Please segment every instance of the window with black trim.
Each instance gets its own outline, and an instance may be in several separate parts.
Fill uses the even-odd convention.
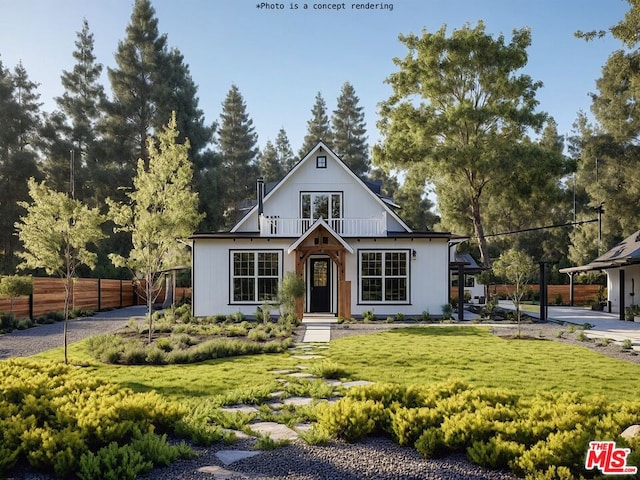
[[[361,250],[359,254],[360,276],[360,302],[365,303],[379,302],[408,303],[409,299],[408,291],[409,283],[409,251]]]
[[[281,252],[277,251],[231,251],[231,264],[232,301],[236,303],[252,303],[275,300],[277,296],[281,269]]]
[[[316,158],[316,167],[319,168],[327,168],[327,157],[325,156],[319,156],[317,157]]]

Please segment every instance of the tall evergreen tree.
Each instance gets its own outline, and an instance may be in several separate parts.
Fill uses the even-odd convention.
[[[337,107],[332,116],[332,146],[334,150],[357,175],[363,176],[370,170],[369,147],[367,141],[363,107],[358,105],[360,100],[356,95],[354,87],[349,82],[345,82],[337,101]]]
[[[294,154],[289,141],[288,137],[283,127],[279,131],[275,141],[275,148],[277,153],[278,159],[283,168],[285,174],[287,172],[297,163],[297,159]]]
[[[29,197],[27,182],[30,177],[39,177],[38,161],[38,134],[41,123],[39,95],[37,91],[38,84],[30,80],[27,71],[20,62],[11,74],[0,65],[0,109],[9,115],[3,122],[8,120],[7,130],[2,132],[0,150],[0,228],[0,270],[9,273],[13,273],[16,263],[15,253],[19,247],[17,237],[14,233],[14,224],[25,210],[17,203],[26,201]]]
[[[221,165],[224,181],[224,198],[222,204],[226,226],[230,227],[238,220],[240,213],[239,207],[241,202],[250,198],[254,195],[254,190],[255,181],[258,175],[257,161],[257,135],[254,130],[253,123],[246,110],[246,105],[237,85],[232,85],[223,103],[218,134],[218,142],[220,149]]]
[[[97,127],[102,118],[106,97],[100,78],[103,68],[101,64],[96,62],[94,51],[94,38],[89,28],[88,22],[84,18],[82,29],[77,35],[73,57],[76,63],[71,71],[62,71],[61,80],[65,91],[61,97],[55,98],[59,110],[50,116],[45,123],[43,138],[47,140],[48,145],[45,149],[44,169],[49,186],[61,191],[67,191],[70,179],[70,151],[73,152],[76,197],[95,206],[100,206],[112,188],[108,181],[109,173],[99,146],[99,136]]]
[[[263,150],[259,153],[258,167],[260,176],[264,179],[265,182],[271,182],[279,180],[284,175],[284,170],[278,160],[278,155],[276,149],[271,141],[268,140]]]
[[[327,113],[326,102],[319,91],[315,98],[315,102],[311,111],[313,116],[307,123],[307,133],[304,138],[302,147],[299,152],[299,157],[302,158],[321,140],[331,147],[332,143],[332,133]]]
[[[137,158],[148,161],[147,137],[153,133],[153,127],[167,120],[158,120],[156,116],[160,101],[167,96],[164,76],[167,72],[167,68],[162,68],[167,56],[167,36],[159,34],[155,10],[149,0],[136,0],[130,22],[126,29],[126,39],[119,42],[115,55],[116,68],[107,68],[113,95],[113,101],[109,107],[109,117],[107,121],[107,131],[111,144],[111,157],[121,159],[123,169],[120,186],[131,186]]]

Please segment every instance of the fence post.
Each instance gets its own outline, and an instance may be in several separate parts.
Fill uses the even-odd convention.
[[[97,306],[97,310],[100,311],[101,309],[101,278],[98,278],[98,293]]]
[[[34,304],[33,299],[33,293],[32,293],[30,294],[29,295],[29,316],[30,320],[33,320],[33,308]]]

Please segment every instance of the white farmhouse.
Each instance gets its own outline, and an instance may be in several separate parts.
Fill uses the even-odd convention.
[[[376,316],[403,315],[438,314],[449,299],[449,233],[415,232],[393,211],[395,206],[354,174],[343,161],[321,141],[266,194],[262,182],[258,180],[256,205],[228,232],[197,233],[192,236],[193,315],[200,316],[235,313],[253,314],[260,305],[276,298],[279,284],[285,272],[291,271],[302,277],[306,285],[305,302],[300,302],[296,313],[300,318],[306,313],[325,313],[347,318],[372,310]]]

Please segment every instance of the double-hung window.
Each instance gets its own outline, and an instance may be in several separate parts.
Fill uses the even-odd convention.
[[[409,303],[409,251],[361,250],[359,254],[360,283],[359,294],[360,303]]]
[[[278,291],[278,286],[281,275],[281,251],[231,251],[231,265],[232,303],[257,303],[276,299]]]

